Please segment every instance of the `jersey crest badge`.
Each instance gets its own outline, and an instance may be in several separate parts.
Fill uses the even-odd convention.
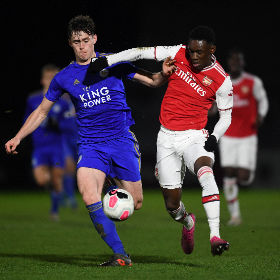
[[[203,78],[203,84],[204,86],[208,86],[212,84],[211,83],[214,81],[212,80],[206,76]]]
[[[245,86],[242,86],[241,90],[243,94],[248,94],[249,90],[250,90],[248,86],[244,85]]]
[[[81,83],[76,79],[73,84],[74,85]]]
[[[103,79],[104,78],[108,77],[109,73],[110,72],[106,69],[104,69],[100,71],[100,75]]]

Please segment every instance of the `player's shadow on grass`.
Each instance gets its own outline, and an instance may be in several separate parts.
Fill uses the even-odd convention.
[[[16,254],[0,253],[0,257],[30,259],[38,261],[54,263],[60,263],[78,266],[79,267],[87,267],[98,266],[102,263],[109,260],[112,255],[66,255],[44,254]],[[137,263],[146,264],[171,264],[188,266],[193,267],[202,267],[202,266],[190,262],[188,263],[184,262],[174,261],[174,259],[170,259],[166,257],[158,256],[142,256],[133,255],[132,259],[132,263],[137,264]]]
[[[132,258],[132,263],[151,264],[170,264],[187,266],[192,267],[203,267],[203,266],[195,264],[191,262],[183,262],[177,261],[172,258],[172,259],[167,257],[161,256],[146,256],[140,255],[142,256],[133,255]]]

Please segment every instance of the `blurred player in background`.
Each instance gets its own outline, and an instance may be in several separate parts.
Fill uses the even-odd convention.
[[[37,128],[44,120],[51,109],[65,92],[69,93],[76,110],[80,138],[77,168],[77,175],[78,187],[93,223],[100,236],[113,251],[114,255],[109,261],[100,265],[105,266],[131,266],[130,256],[126,253],[123,245],[117,233],[115,225],[104,213],[101,199],[102,191],[106,175],[114,174],[119,187],[125,189],[130,192],[134,199],[135,209],[141,209],[143,197],[140,170],[140,155],[139,146],[135,136],[130,130],[130,126],[134,123],[130,109],[126,102],[126,95],[122,79],[124,78],[138,82],[151,87],[156,87],[165,83],[175,67],[169,58],[163,64],[163,71],[156,73],[151,73],[136,67],[129,63],[120,63],[94,75],[87,72],[91,58],[105,55],[95,51],[94,47],[97,40],[95,32],[95,24],[89,16],[77,16],[70,21],[68,28],[69,44],[73,49],[76,60],[57,74],[53,79],[43,100],[36,110],[32,112],[23,126],[14,138],[7,142],[5,146],[7,154],[17,154],[15,150],[21,140]]]
[[[76,197],[77,182],[76,181],[76,164],[78,159],[77,152],[78,151],[77,142],[79,138],[77,120],[76,115],[75,108],[70,98],[69,94],[65,93],[61,98],[64,99],[68,102],[70,109],[67,113],[68,123],[68,128],[63,134],[63,147],[65,158],[65,172],[63,178],[63,195],[62,206],[70,206],[74,211],[78,205]]]
[[[256,167],[258,142],[257,135],[257,129],[263,122],[269,108],[266,92],[263,86],[261,79],[256,76],[244,71],[245,62],[243,52],[236,48],[229,51],[227,60],[229,73],[232,81],[234,98],[233,103],[232,122],[229,128],[221,139],[219,144],[221,165],[223,169],[223,186],[225,197],[227,201],[228,209],[231,217],[227,225],[240,225],[242,221],[240,211],[238,196],[239,189],[238,185],[242,186],[246,186],[252,183]]]
[[[50,111],[48,116],[32,134],[32,143],[33,147],[32,156],[32,164],[34,177],[37,184],[50,190],[51,200],[51,204],[50,215],[51,219],[55,221],[59,220],[59,205],[62,199],[63,179],[65,164],[65,157],[63,151],[63,135],[69,126],[67,113],[70,109],[69,104],[61,98]],[[28,117],[39,105],[42,101],[49,87],[50,83],[53,78],[60,70],[55,64],[46,64],[41,71],[41,83],[43,87],[42,89],[33,93],[28,97],[24,120],[25,122]]]
[[[134,61],[138,59],[148,59],[163,60],[170,56],[175,62],[177,69],[170,77],[167,90],[162,102],[160,116],[161,127],[158,135],[157,150],[156,176],[159,180],[167,211],[174,220],[183,224],[181,244],[183,251],[187,254],[191,254],[194,248],[195,215],[191,213],[186,212],[184,204],[181,200],[183,179],[185,174],[186,167],[197,176],[202,189],[202,202],[207,216],[210,229],[210,236],[211,252],[213,256],[220,255],[229,248],[229,243],[220,238],[219,228],[220,220],[220,206],[219,191],[213,174],[214,154],[219,139],[231,124],[232,96],[232,85],[230,79],[214,56],[215,49],[215,32],[207,26],[199,26],[191,31],[188,42],[188,46],[182,45],[167,47],[152,47],[136,48],[125,51],[103,58],[91,62],[89,71],[94,72],[121,61]],[[206,125],[208,112],[214,100],[217,101],[220,117],[214,128],[213,133],[209,136],[208,131],[204,129]]]

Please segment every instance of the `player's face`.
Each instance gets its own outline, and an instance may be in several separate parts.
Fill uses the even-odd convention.
[[[73,48],[76,58],[76,62],[79,64],[87,64],[89,63],[91,58],[95,56],[94,47],[95,42],[96,43],[97,39],[97,35],[90,35],[82,31],[78,31],[80,32],[73,33],[71,39],[69,39],[69,43],[72,48]]]
[[[243,54],[239,53],[232,53],[228,59],[228,65],[230,74],[231,73],[236,73],[238,74],[243,70],[244,66],[244,59]]]
[[[192,65],[195,70],[200,71],[204,68],[211,65],[211,55],[215,53],[216,47],[213,45],[209,44],[205,41],[201,40],[189,40],[189,44],[188,48]]]

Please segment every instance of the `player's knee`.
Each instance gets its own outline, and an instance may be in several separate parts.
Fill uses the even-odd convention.
[[[40,176],[42,177],[35,176],[36,183],[41,187],[45,187],[47,185],[51,183],[50,180],[50,178],[46,176]]]
[[[166,200],[165,198],[165,206],[167,211],[173,211],[179,208],[180,206],[180,201],[175,200],[171,198],[167,198]]]
[[[134,210],[139,210],[142,206],[142,202],[138,203],[137,202],[134,206]]]
[[[142,207],[143,199],[143,195],[140,196],[136,198],[138,199],[134,199],[134,210],[138,210]]]
[[[242,186],[246,186],[250,185],[253,181],[255,176],[254,172],[251,172],[249,173],[239,177],[238,179],[238,183]]]
[[[166,186],[161,185],[161,188],[163,196],[165,202],[165,206],[168,212],[169,211],[173,211],[179,208],[180,206],[182,191],[181,185],[172,186],[172,188],[169,188]]]
[[[86,205],[90,205],[95,203],[101,201],[101,197],[99,197],[99,196],[96,192],[87,190],[88,189],[83,189],[79,188],[79,191],[81,195],[82,199]]]
[[[96,199],[96,197],[92,195],[87,194],[83,193],[85,194],[82,194],[82,198],[84,202],[86,205],[90,205],[95,203],[101,200]]]
[[[44,187],[48,185],[49,183],[49,181],[48,180],[36,179],[37,186],[38,184],[40,187]]]

